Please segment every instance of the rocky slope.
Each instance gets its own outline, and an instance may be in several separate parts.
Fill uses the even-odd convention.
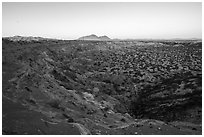
[[[3,39],[2,48],[2,92],[3,97],[2,130],[3,134],[99,134],[105,135],[112,134],[170,134],[201,134],[202,129],[202,97],[201,48],[200,43],[186,42],[178,43],[184,46],[174,46],[176,43],[165,42],[119,41],[115,42],[97,41],[62,41],[20,42],[11,41],[7,39]]]

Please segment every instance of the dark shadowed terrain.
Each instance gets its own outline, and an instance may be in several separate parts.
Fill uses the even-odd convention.
[[[2,134],[55,134],[68,134],[72,135],[83,134],[98,134],[105,135],[112,134],[116,135],[137,134],[141,135],[160,134],[164,135],[171,134],[171,135],[202,134],[202,42],[197,40],[165,40],[149,41],[145,40],[115,41],[90,41],[76,40],[70,41],[42,39],[32,39],[28,40],[20,38],[17,40],[6,38],[2,38],[2,91]]]

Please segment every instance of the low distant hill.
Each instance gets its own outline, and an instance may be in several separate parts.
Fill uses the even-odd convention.
[[[94,34],[86,36],[84,36],[77,39],[79,40],[85,40],[98,41],[107,41],[112,40],[107,36],[98,36]]]
[[[12,41],[25,41],[29,42],[32,41],[36,41],[49,40],[54,40],[52,39],[39,37],[27,36],[29,37],[21,36],[15,36],[11,37],[4,37],[4,38],[9,40]]]
[[[105,36],[100,36],[100,38],[99,36],[100,40],[111,40],[109,37]]]

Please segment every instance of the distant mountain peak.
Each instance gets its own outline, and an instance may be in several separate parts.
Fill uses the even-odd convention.
[[[90,34],[92,35],[84,36],[77,39],[80,40],[85,40],[98,41],[104,41],[111,40],[108,36],[104,35],[105,36],[98,36],[94,34]]]
[[[97,35],[93,34],[89,35],[90,36],[96,36],[97,38]]]

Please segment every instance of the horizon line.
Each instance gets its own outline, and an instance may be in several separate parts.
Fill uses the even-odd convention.
[[[197,38],[193,37],[189,38],[181,38],[177,37],[173,38],[111,38],[109,36],[105,35],[100,35],[102,36],[106,36],[110,38],[111,41],[112,40],[116,40],[114,39],[123,40],[178,40],[176,39],[181,40],[197,39],[202,40],[202,38]],[[2,36],[2,38],[15,37],[15,36],[26,37],[38,37],[48,39],[64,40],[77,40],[81,37],[85,37],[83,36],[81,36],[75,39],[73,38],[63,38],[57,37],[59,38],[55,37],[48,37],[40,36],[24,35],[14,35],[12,36]],[[97,36],[98,35],[94,34],[95,35]],[[89,34],[92,35],[93,35],[93,34]],[[85,35],[88,36],[90,35]]]

